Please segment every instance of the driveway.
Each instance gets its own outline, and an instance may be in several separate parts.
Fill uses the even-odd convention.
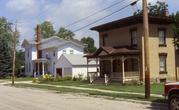
[[[106,100],[108,99],[89,97],[80,95],[72,94],[59,94],[48,91],[30,89],[16,88],[4,86],[0,85],[0,110],[166,110],[167,107],[163,105],[143,104],[128,102],[122,101]]]

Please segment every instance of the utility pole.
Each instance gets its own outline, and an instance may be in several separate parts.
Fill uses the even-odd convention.
[[[16,38],[18,33],[17,28],[17,20],[15,26],[15,31],[13,33],[13,65],[12,78],[12,86],[16,85],[15,84],[14,82],[15,80],[15,68],[16,54]]]
[[[145,97],[146,99],[150,98],[150,71],[149,56],[149,24],[148,15],[147,0],[143,0],[143,20],[144,36],[144,41],[145,57]]]

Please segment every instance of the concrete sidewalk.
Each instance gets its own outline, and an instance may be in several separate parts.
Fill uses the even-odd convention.
[[[27,84],[37,85],[46,86],[60,88],[66,88],[80,90],[96,91],[99,92],[108,93],[123,94],[138,95],[144,96],[146,94],[142,93],[128,92],[113,91],[111,90],[98,89],[92,88],[79,87],[73,86],[62,86],[58,85],[44,84],[39,84],[33,83],[30,81],[19,81],[15,83],[22,84],[24,83]],[[151,94],[152,97],[163,98],[163,96],[158,94]],[[7,82],[0,83],[1,84],[8,84],[12,82],[9,81]]]

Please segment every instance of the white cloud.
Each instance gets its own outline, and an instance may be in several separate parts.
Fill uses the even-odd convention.
[[[6,2],[6,7],[11,10],[17,12],[21,15],[35,15],[37,12],[38,14],[39,8],[37,0],[8,0],[7,4]]]
[[[41,23],[45,20],[51,21],[57,30],[60,26],[65,26],[79,19],[87,16],[94,12],[98,11],[107,6],[116,2],[118,1],[116,0],[7,0],[6,5],[5,5],[7,9],[11,11],[17,18],[19,18],[23,19],[23,23],[20,23],[19,27],[20,33],[21,31],[22,38],[27,38],[27,36],[31,36],[31,39],[34,35],[34,28],[37,23]],[[118,9],[120,8],[118,7],[123,7],[127,4],[133,0],[128,0],[123,3],[109,10],[107,10],[89,19],[79,23],[76,25],[70,27],[69,29],[74,30],[75,30],[96,20],[97,19],[102,17]],[[96,25],[106,22],[109,22],[115,19],[119,19],[126,16],[131,15],[135,9],[129,8],[108,18],[95,24]],[[93,37],[96,41],[96,45],[98,45],[98,34],[97,32],[93,32],[88,29],[93,26],[95,25],[92,25],[83,30],[76,32],[76,38],[80,39],[80,38],[85,36],[89,36]],[[142,0],[138,3],[138,8],[141,9],[142,5]],[[156,3],[158,0],[148,0],[148,2]],[[168,0],[168,2],[175,2],[172,0]],[[166,1],[164,0],[159,0],[161,1]]]

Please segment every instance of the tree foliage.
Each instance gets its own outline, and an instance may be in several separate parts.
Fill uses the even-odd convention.
[[[82,41],[85,45],[86,44],[88,45],[84,48],[84,52],[87,53],[92,53],[96,51],[98,49],[95,47],[95,43],[93,38],[89,37],[85,37],[81,39],[81,43]]]
[[[154,4],[149,3],[148,5],[148,9],[149,15],[157,16],[162,15],[166,12],[168,11],[168,4],[164,3],[166,2],[157,1],[156,4],[152,5]],[[138,10],[138,11],[133,14],[135,15],[142,14],[143,12],[143,10]]]
[[[174,28],[174,43],[177,48],[179,48],[179,12],[177,12],[174,16],[173,14],[174,21],[175,19]]]
[[[63,27],[61,27],[58,32],[57,35],[59,37],[66,40],[70,40],[74,39],[75,34],[70,30],[66,29]]]
[[[21,50],[20,50],[16,52],[16,64],[15,62],[16,66],[16,76],[21,76],[24,70],[25,60],[25,52]]]
[[[6,77],[12,70],[12,46],[13,42],[12,29],[12,23],[8,22],[6,18],[2,17],[0,17],[0,77],[3,78],[1,77]]]
[[[53,26],[51,22],[47,21],[45,21],[39,26],[41,26],[41,30],[43,38],[48,38],[54,35],[55,35],[55,31]]]
[[[8,76],[9,72],[10,74],[12,70],[12,52],[10,46],[8,44],[7,40],[1,39],[0,40],[1,44],[0,42],[0,52],[1,50],[0,55],[0,78],[4,78],[4,77]]]

